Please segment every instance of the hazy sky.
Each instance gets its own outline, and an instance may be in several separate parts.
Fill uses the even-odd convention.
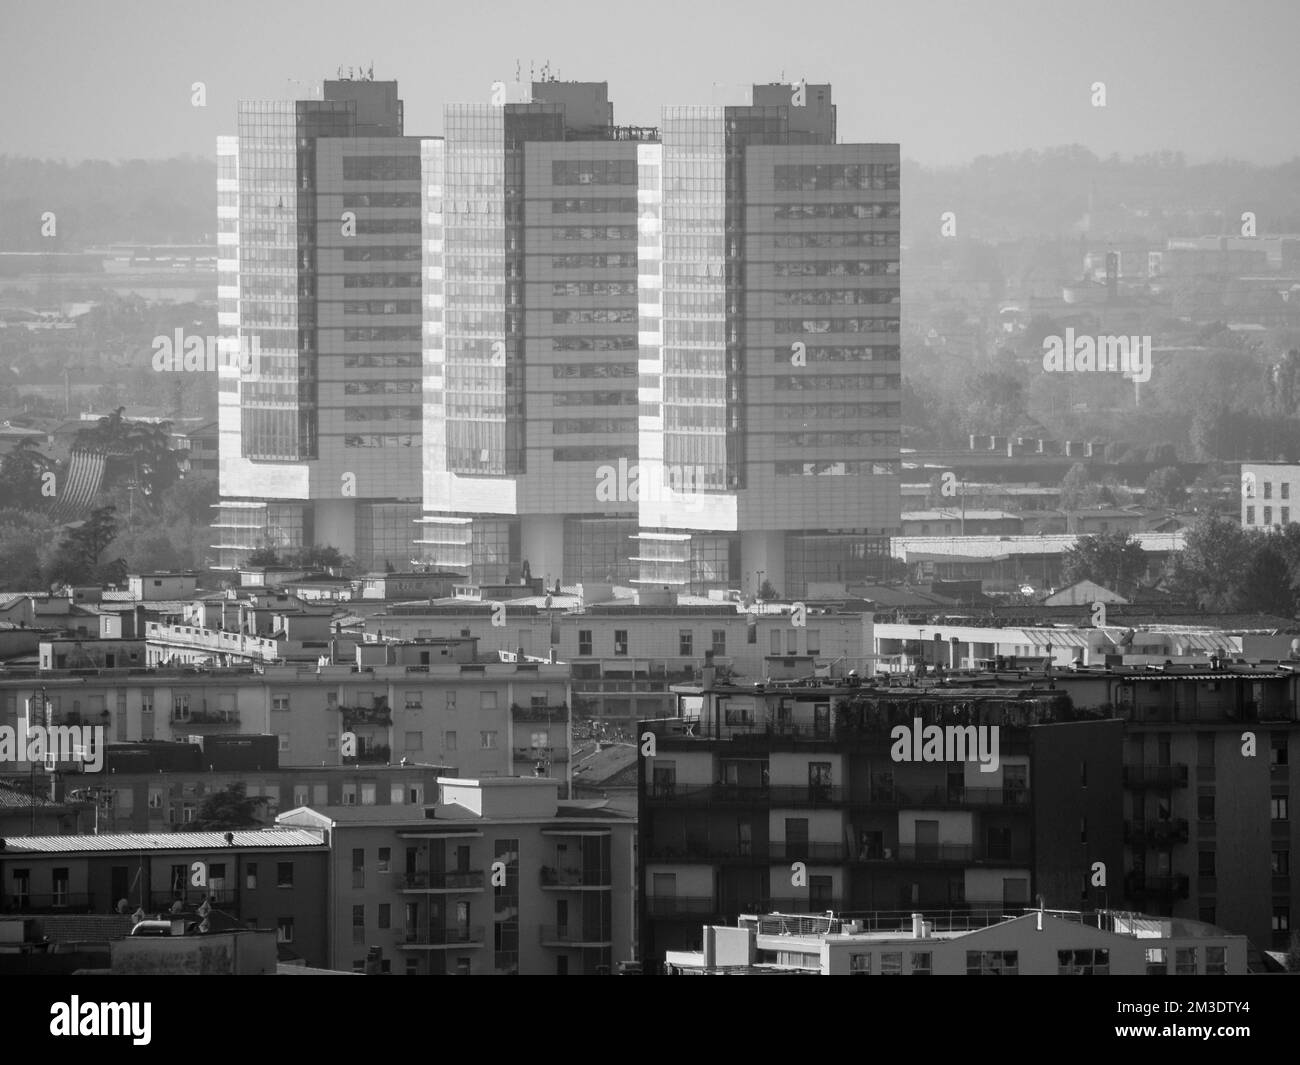
[[[79,160],[213,154],[215,135],[235,132],[235,101],[307,95],[298,86],[334,76],[338,66],[374,66],[376,79],[398,79],[410,134],[439,134],[443,102],[488,99],[490,83],[548,61],[564,80],[608,80],[617,122],[657,125],[660,104],[715,103],[714,87],[804,78],[833,83],[842,141],[900,141],[904,157],[931,164],[964,162],[978,155],[1080,142],[1100,155],[1181,149],[1192,162],[1228,156],[1269,163],[1300,156],[1300,2],[1296,0],[645,0],[465,0],[311,0],[1,0],[0,5],[0,153]],[[207,107],[191,107],[191,83],[206,83]],[[1107,107],[1091,106],[1090,86],[1104,81]]]

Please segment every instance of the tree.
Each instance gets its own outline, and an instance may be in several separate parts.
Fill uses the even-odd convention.
[[[1250,538],[1251,555],[1243,573],[1237,604],[1240,609],[1260,612],[1290,618],[1295,616],[1297,604],[1295,593],[1291,582],[1294,572],[1275,537],[1265,534]]]
[[[1146,569],[1146,558],[1140,545],[1123,531],[1081,537],[1065,554],[1062,561],[1062,580],[1068,584],[1089,580],[1117,592],[1134,589]]]
[[[79,583],[95,579],[104,552],[117,536],[118,526],[113,505],[93,510],[89,517],[75,527],[70,526],[51,562],[48,577],[53,582]]]
[[[1187,494],[1185,477],[1177,467],[1166,466],[1155,470],[1149,475],[1145,484],[1145,501],[1147,506],[1166,507],[1174,507],[1185,501]]]
[[[779,599],[777,591],[769,580],[764,579],[759,590],[758,598],[765,601],[771,601]]]
[[[26,438],[19,441],[0,461],[0,497],[8,506],[35,507],[42,501],[42,474],[51,468],[51,463],[38,451],[32,438]]]
[[[1252,554],[1251,546],[1245,534],[1233,521],[1211,514],[1201,518],[1186,532],[1186,547],[1175,559],[1171,582],[1176,594],[1194,601],[1205,611],[1231,611],[1237,607]]]
[[[207,796],[200,805],[195,819],[182,829],[192,831],[206,831],[254,828],[262,824],[259,814],[268,800],[263,797],[250,797],[246,795],[246,785],[242,782],[234,782],[224,789]]]
[[[246,564],[250,566],[261,567],[272,567],[280,565],[280,559],[273,548],[262,546],[250,554]]]
[[[1087,467],[1081,463],[1075,463],[1067,472],[1060,484],[1060,510],[1072,510],[1095,505],[1102,497],[1102,489],[1090,479]]]

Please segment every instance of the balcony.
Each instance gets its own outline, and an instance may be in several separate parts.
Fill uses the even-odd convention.
[[[518,704],[512,704],[511,709],[513,720],[524,722],[560,722],[567,721],[569,716],[567,704],[553,704],[522,706]]]
[[[472,892],[483,891],[485,884],[485,875],[482,871],[432,872],[425,871],[401,875],[396,878],[396,889],[403,892]]]
[[[238,710],[191,710],[187,718],[173,721],[173,729],[177,730],[192,727],[199,729],[226,727],[237,727],[241,724]]]
[[[825,843],[774,841],[767,845],[767,860],[775,862],[784,862],[827,863],[837,864],[846,860],[847,854],[845,846],[840,843]]]
[[[406,949],[437,949],[455,947],[479,948],[484,945],[484,926],[459,926],[446,928],[427,928],[417,929],[407,928],[404,933],[404,941],[399,945]]]
[[[824,785],[805,785],[777,786],[722,784],[692,786],[660,782],[646,785],[644,796],[651,802],[711,805],[810,806],[829,806],[843,804],[847,799],[847,790],[844,786]]]
[[[592,928],[584,929],[573,925],[545,926],[539,928],[539,940],[543,947],[591,947],[595,948],[612,946],[612,934],[609,929]]]
[[[1147,898],[1157,898],[1166,900],[1187,899],[1189,895],[1189,877],[1185,875],[1145,875],[1131,872],[1125,879],[1126,893],[1131,896]]]
[[[386,745],[374,745],[366,748],[358,753],[355,758],[355,764],[388,764],[391,759],[391,748]]]
[[[907,789],[884,786],[871,788],[868,799],[853,801],[873,804],[925,808],[946,808],[972,806],[983,808],[992,807],[1028,810],[1030,803],[1030,792],[1027,787],[1011,786],[994,788],[968,787],[962,786]]]
[[[1188,783],[1188,766],[1182,763],[1166,765],[1124,765],[1123,770],[1123,785],[1131,790],[1156,789],[1170,789],[1176,787],[1186,787]]]
[[[0,913],[5,915],[48,914],[68,914],[113,913],[112,900],[106,895],[97,896],[90,893],[76,893],[64,891],[45,894],[19,893],[6,893],[0,896]]]
[[[585,870],[574,867],[559,869],[543,865],[539,874],[539,882],[543,888],[560,890],[589,888],[594,889],[609,889],[611,885],[611,875],[608,871]]]
[[[677,896],[663,897],[649,896],[645,899],[649,916],[661,918],[681,917],[686,918],[696,918],[721,912],[714,902],[712,896]]]
[[[917,844],[913,843],[889,847],[861,846],[850,853],[848,860],[852,862],[889,862],[913,864],[987,864],[1026,865],[1031,859],[1030,849],[1022,845],[1000,846],[982,846],[974,844]]]
[[[1188,822],[1183,819],[1149,821],[1139,820],[1129,820],[1125,822],[1124,839],[1126,844],[1157,848],[1186,843],[1189,838]]]
[[[387,706],[370,708],[341,706],[337,708],[342,712],[342,722],[344,731],[355,731],[356,727],[365,726],[386,727],[392,725],[392,712]]]
[[[569,759],[569,749],[565,747],[556,747],[548,746],[542,747],[516,746],[513,750],[513,757],[516,762],[537,762],[566,763]]]
[[[692,839],[687,841],[677,840],[670,842],[652,841],[647,848],[647,859],[653,861],[671,862],[722,861],[767,861],[770,845],[766,842],[713,841]]]

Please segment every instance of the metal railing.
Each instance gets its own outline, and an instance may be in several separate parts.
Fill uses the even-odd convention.
[[[473,945],[481,945],[484,939],[484,926],[465,926],[463,927],[405,929],[404,939],[405,945],[424,946]]]
[[[1174,819],[1170,820],[1130,820],[1125,822],[1124,837],[1126,843],[1160,846],[1187,842],[1189,837],[1189,827],[1186,819]]]
[[[1133,788],[1160,787],[1186,787],[1188,783],[1188,765],[1181,763],[1165,765],[1145,764],[1123,766],[1123,782],[1126,787]]]
[[[646,896],[647,912],[652,916],[662,917],[671,916],[693,916],[708,915],[721,912],[714,902],[712,896]]]
[[[603,943],[612,942],[612,932],[607,928],[584,928],[578,925],[544,925],[539,927],[539,942],[544,945],[551,943],[571,944],[582,943]]]
[[[568,868],[556,869],[545,865],[539,872],[539,882],[544,887],[611,887],[611,874],[607,871],[588,871],[578,868]]]
[[[423,871],[401,875],[396,878],[397,890],[478,890],[483,888],[485,883],[485,874],[481,871],[430,872]]]

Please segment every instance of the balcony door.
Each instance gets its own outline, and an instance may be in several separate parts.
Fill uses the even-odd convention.
[[[916,860],[921,861],[933,861],[939,858],[939,824],[937,820],[917,820],[915,824],[915,838]]]

